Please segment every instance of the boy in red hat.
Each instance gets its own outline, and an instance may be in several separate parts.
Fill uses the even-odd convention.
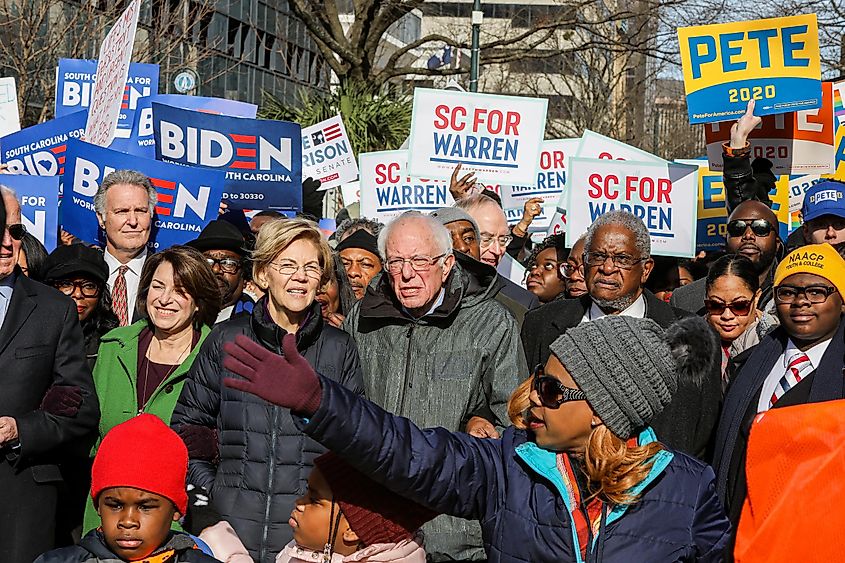
[[[88,563],[120,561],[151,563],[213,563],[218,560],[202,553],[192,535],[171,531],[171,525],[186,512],[187,496],[185,485],[188,462],[188,452],[181,438],[154,415],[142,414],[113,428],[102,441],[93,464],[91,496],[101,520],[101,526],[87,534],[78,545],[50,551],[40,556],[35,563]]]

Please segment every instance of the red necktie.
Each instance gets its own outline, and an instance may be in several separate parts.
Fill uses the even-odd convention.
[[[769,404],[770,409],[782,396],[811,372],[813,371],[813,367],[807,355],[799,350],[792,350],[790,354],[785,357],[786,369],[770,399]]]
[[[121,326],[127,326],[129,323],[129,317],[127,307],[127,290],[125,277],[125,273],[129,267],[125,265],[121,265],[118,270],[118,275],[113,286],[112,291],[113,308]]]

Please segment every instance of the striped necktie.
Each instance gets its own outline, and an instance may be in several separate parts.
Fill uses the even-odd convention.
[[[785,371],[769,401],[769,409],[790,389],[796,385],[814,369],[807,355],[799,350],[793,348],[785,357],[784,361],[785,365]]]

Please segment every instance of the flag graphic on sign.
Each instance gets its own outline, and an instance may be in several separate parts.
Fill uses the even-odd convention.
[[[341,127],[341,123],[337,122],[337,123],[330,124],[322,129],[312,133],[312,142],[314,146],[317,146],[335,139],[342,137]]]

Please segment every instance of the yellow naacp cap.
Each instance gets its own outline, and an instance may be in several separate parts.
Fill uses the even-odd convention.
[[[775,286],[780,285],[784,279],[794,274],[807,273],[823,277],[832,283],[845,299],[845,261],[830,244],[824,243],[803,246],[789,253],[779,264],[776,271],[774,281]]]

